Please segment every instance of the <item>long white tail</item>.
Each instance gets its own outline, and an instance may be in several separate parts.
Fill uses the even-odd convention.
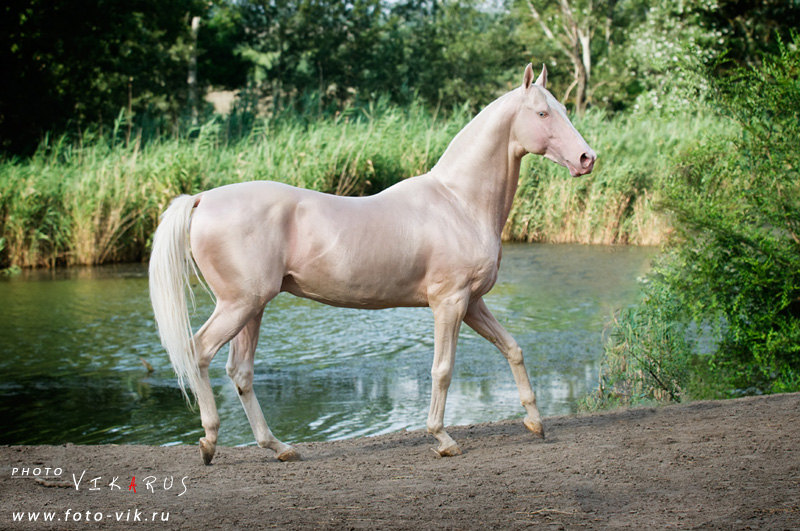
[[[200,376],[194,348],[193,335],[189,314],[187,294],[193,299],[190,283],[190,275],[196,271],[188,243],[190,218],[196,197],[182,195],[174,199],[163,215],[154,236],[149,268],[149,284],[150,296],[161,341],[167,352],[184,396],[189,400],[185,387],[187,382],[194,393],[200,380]]]

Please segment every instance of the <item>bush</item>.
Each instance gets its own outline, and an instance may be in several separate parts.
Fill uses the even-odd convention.
[[[739,127],[737,135],[717,135],[678,155],[672,177],[665,185],[663,207],[671,214],[675,231],[667,252],[651,274],[642,303],[624,312],[613,326],[600,388],[591,405],[611,404],[628,389],[637,389],[640,395],[662,400],[678,400],[686,396],[727,396],[800,390],[800,159],[796,144],[800,134],[800,37],[794,36],[790,45],[782,45],[778,56],[765,59],[762,68],[737,71],[729,78],[716,82],[716,102]],[[690,338],[693,331],[706,339],[706,353]],[[665,367],[670,368],[661,378],[650,379]]]
[[[640,304],[620,311],[610,324],[605,349],[605,355],[601,364],[598,390],[585,398],[582,405],[586,409],[595,409],[645,403],[671,401],[680,402],[687,394],[687,386],[692,347],[686,321],[682,317],[682,309],[660,283],[648,282],[643,289],[645,295]]]

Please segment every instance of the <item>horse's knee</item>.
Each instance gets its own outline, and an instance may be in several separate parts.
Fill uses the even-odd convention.
[[[439,388],[444,389],[448,388],[452,379],[452,370],[448,367],[434,367],[431,371],[431,375],[433,380],[438,386]]]
[[[517,366],[524,364],[524,359],[522,349],[515,342],[505,353],[507,358],[510,364]]]

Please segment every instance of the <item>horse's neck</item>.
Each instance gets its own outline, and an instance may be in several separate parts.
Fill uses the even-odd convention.
[[[491,103],[458,133],[430,173],[450,189],[470,210],[470,214],[488,225],[499,237],[509,213],[518,182],[521,157],[510,150],[510,139],[511,125],[517,109],[516,92],[511,92]]]

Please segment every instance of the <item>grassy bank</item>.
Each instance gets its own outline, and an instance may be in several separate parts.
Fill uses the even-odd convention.
[[[440,114],[418,105],[402,108],[378,104],[325,118],[299,116],[256,122],[243,134],[231,136],[232,121],[212,120],[189,135],[146,142],[119,133],[101,137],[86,133],[78,141],[57,140],[44,144],[31,159],[0,161],[0,268],[11,268],[145,260],[158,216],[173,196],[239,181],[268,179],[332,193],[356,195],[374,193],[403,178],[425,172],[434,164],[452,138],[471,118],[464,109]],[[564,169],[537,157],[526,157],[519,191],[505,234],[507,239],[532,241],[653,244],[660,242],[669,226],[652,209],[666,169],[667,156],[720,125],[710,118],[694,117],[635,116],[610,119],[591,113],[575,123],[600,156],[595,172],[587,178],[570,179]]]

